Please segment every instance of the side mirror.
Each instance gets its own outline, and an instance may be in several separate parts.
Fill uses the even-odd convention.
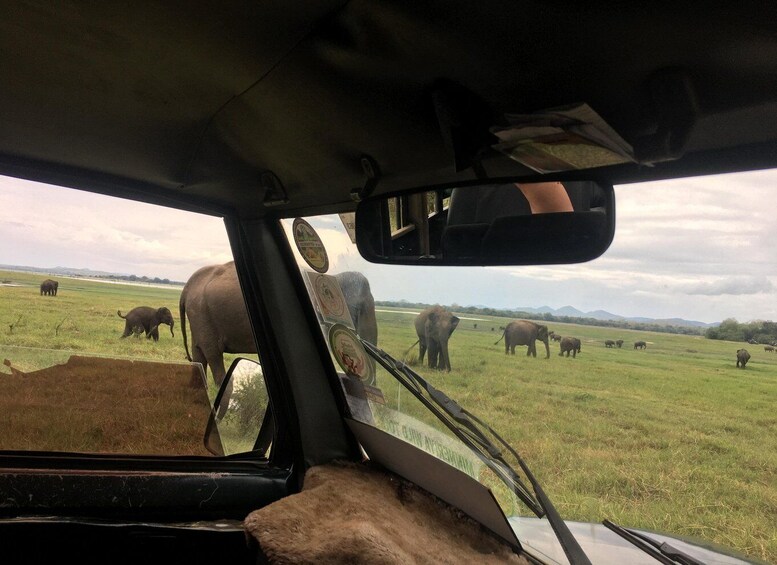
[[[613,241],[615,222],[614,187],[590,181],[575,181],[562,183],[533,183],[530,187],[559,191],[564,199],[564,211],[544,211],[532,214],[532,209],[543,209],[536,203],[537,193],[524,189],[527,185],[508,183],[430,190],[364,200],[357,208],[355,221],[357,246],[362,256],[370,262],[412,265],[530,265],[579,263],[599,257]]]
[[[204,440],[205,447],[216,456],[224,456],[248,452],[258,452],[266,456],[269,452],[273,440],[275,429],[274,422],[260,362],[245,358],[236,358],[231,365],[214,401],[214,406],[206,430]]]

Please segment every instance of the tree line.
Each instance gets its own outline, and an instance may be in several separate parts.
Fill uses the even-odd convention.
[[[152,277],[132,275],[122,275],[112,274],[110,275],[100,275],[93,278],[121,281],[137,282],[151,284],[161,284],[182,285],[185,283],[178,281],[173,281],[167,278]]]
[[[505,309],[499,309],[487,307],[463,306],[453,304],[444,306],[451,311],[462,313],[509,318],[517,318],[551,322],[626,329],[689,335],[704,335],[704,329],[699,327],[620,320],[603,320],[587,317],[561,316],[545,313],[534,313]],[[423,309],[431,305],[423,303],[415,303],[404,301],[376,301],[376,305],[392,307]]]
[[[704,335],[710,339],[751,342],[771,344],[777,341],[777,322],[757,320],[745,323],[739,323],[735,318],[729,318],[722,321],[718,327],[708,328]]]

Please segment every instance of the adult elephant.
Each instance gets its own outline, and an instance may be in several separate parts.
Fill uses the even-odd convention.
[[[163,324],[168,325],[174,338],[174,320],[171,311],[166,307],[155,308],[147,306],[139,306],[129,311],[126,315],[122,315],[120,310],[117,311],[118,316],[125,319],[125,328],[121,338],[125,338],[133,334],[138,337],[140,333],[145,333],[147,339],[153,338],[154,341],[159,341],[158,325]]]
[[[368,280],[362,273],[355,271],[347,271],[335,275],[345,298],[355,328],[361,338],[374,344],[378,342],[378,331],[374,300]]]
[[[224,353],[257,353],[256,346],[240,287],[234,261],[228,263],[203,267],[192,274],[182,290],[179,303],[183,340],[187,359],[202,364],[204,370],[210,367],[215,382],[220,386],[226,375],[223,357]],[[377,344],[377,327],[374,308],[374,302],[367,279],[361,273],[348,272],[335,275],[341,286],[358,334],[367,340]],[[191,334],[191,356],[189,351],[186,328],[187,316]]]
[[[560,351],[559,355],[563,356],[565,353],[568,358],[571,351],[573,358],[581,351],[581,340],[577,338],[571,337],[563,337],[560,342]]]
[[[621,348],[623,344],[624,340],[620,339],[616,340],[616,342],[617,348]]]
[[[527,355],[537,356],[536,347],[536,339],[544,343],[546,350],[546,359],[549,358],[549,332],[547,326],[526,320],[517,320],[510,323],[506,326],[502,336],[495,344],[496,346],[503,337],[505,341],[505,354],[515,354],[515,347],[518,345],[528,345]]]
[[[750,359],[750,353],[745,349],[738,349],[737,352],[737,360],[736,364],[737,368],[741,368],[744,369],[747,363]]]
[[[644,341],[635,341],[634,344],[634,349],[645,349],[646,347],[646,342]]]
[[[615,345],[615,341],[613,340],[608,340],[610,339],[606,340],[605,341],[605,346],[608,348],[613,348]]]
[[[422,364],[428,348],[428,366],[435,369],[451,371],[448,341],[461,320],[441,306],[437,305],[428,308],[419,313],[414,322],[419,344],[419,360]]]
[[[40,285],[40,295],[47,295],[56,296],[58,289],[58,281],[47,279],[42,281]]]

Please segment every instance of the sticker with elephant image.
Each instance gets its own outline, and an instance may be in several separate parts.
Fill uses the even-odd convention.
[[[322,241],[313,227],[305,220],[301,218],[296,218],[293,223],[292,227],[293,237],[296,245],[300,253],[311,268],[320,273],[326,273],[329,267],[328,255]]]
[[[367,353],[353,330],[341,324],[336,324],[331,327],[328,337],[330,348],[338,364],[347,375],[357,377],[363,382],[374,382],[374,372],[373,364],[369,362],[369,357]]]

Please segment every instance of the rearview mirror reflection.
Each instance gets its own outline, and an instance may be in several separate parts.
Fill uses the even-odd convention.
[[[580,263],[598,257],[608,248],[613,239],[615,215],[613,187],[589,181],[574,182],[510,183],[471,186],[418,192],[367,200],[359,204],[356,214],[356,236],[358,249],[366,260],[377,263],[441,265],[519,265]]]

